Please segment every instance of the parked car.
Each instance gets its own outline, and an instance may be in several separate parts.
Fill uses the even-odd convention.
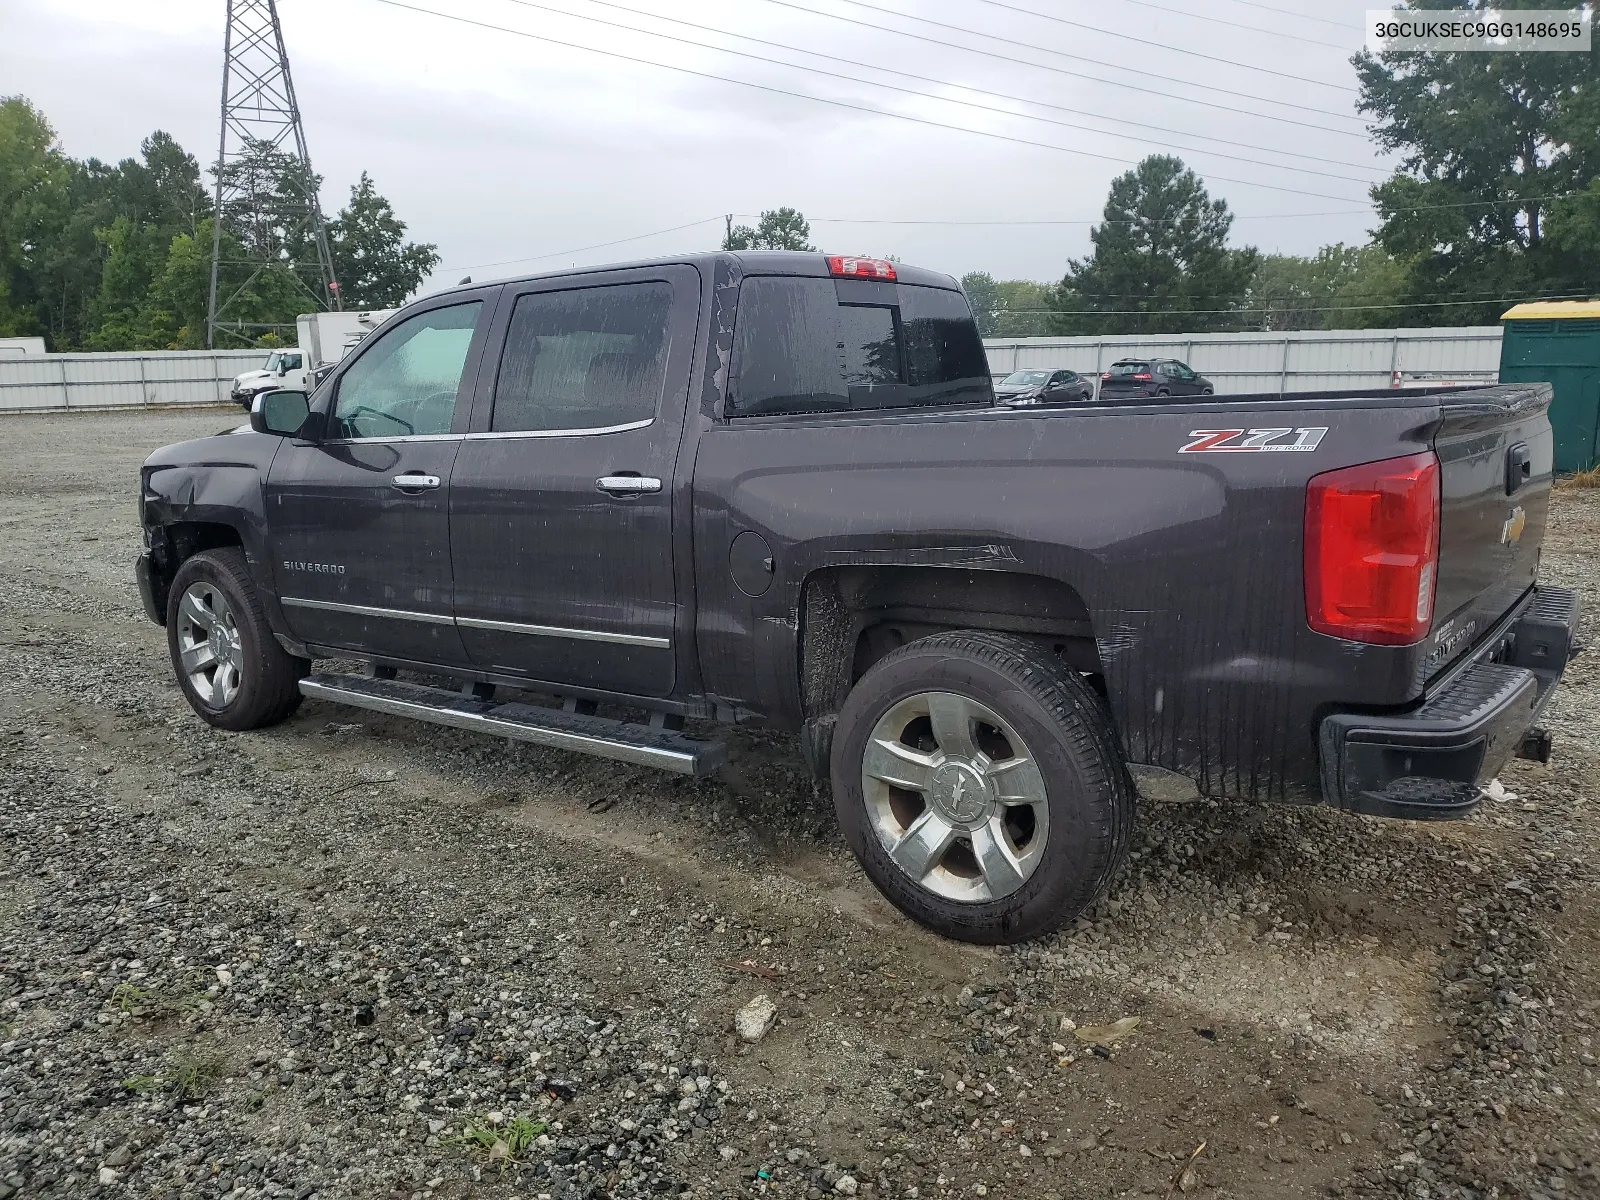
[[[980,334],[954,278],[883,260],[752,251],[708,254],[460,287],[412,303],[363,340],[313,393],[277,390],[256,399],[247,432],[159,449],[141,468],[139,587],[150,619],[164,625],[179,689],[203,721],[234,731],[280,722],[306,697],[702,776],[718,766],[723,743],[683,732],[684,719],[793,731],[813,772],[829,778],[842,832],[871,880],[904,912],[948,937],[1013,942],[1055,929],[1093,903],[1127,852],[1136,811],[1129,767],[1184,776],[1204,795],[1327,805],[1394,818],[1465,816],[1510,756],[1548,758],[1550,735],[1535,727],[1573,648],[1577,598],[1536,578],[1553,480],[1549,384],[1260,396],[1196,407],[1192,400],[1082,410],[1072,420],[996,405]],[[314,658],[363,662],[364,673],[310,673]]]
[[[996,402],[1011,406],[1055,406],[1092,400],[1094,395],[1094,383],[1069,369],[1029,369],[1014,371],[995,385]]]
[[[1101,377],[1099,395],[1102,400],[1142,397],[1160,397],[1214,394],[1215,388],[1211,381],[1198,374],[1182,362],[1172,359],[1129,359],[1116,361]]]

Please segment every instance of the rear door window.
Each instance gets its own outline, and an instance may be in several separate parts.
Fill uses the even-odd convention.
[[[655,415],[665,379],[673,290],[667,282],[648,282],[527,294],[518,299],[510,322],[495,391],[491,430],[497,432],[596,430],[650,420]]]
[[[986,357],[966,300],[959,292],[905,285],[882,289],[882,303],[841,303],[833,279],[755,276],[741,283],[733,376],[728,391],[729,415],[842,411],[934,405],[992,404],[993,395]]]

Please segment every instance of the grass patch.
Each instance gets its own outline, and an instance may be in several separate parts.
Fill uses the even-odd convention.
[[[492,1162],[499,1162],[503,1170],[508,1163],[522,1161],[535,1145],[538,1137],[546,1131],[548,1124],[545,1120],[537,1120],[524,1116],[515,1116],[508,1120],[496,1122],[487,1115],[467,1122],[461,1134],[445,1139],[445,1144],[459,1147],[473,1153],[483,1154]]]
[[[120,1082],[120,1086],[127,1090],[141,1095],[155,1092],[159,1090],[165,1085],[165,1081],[159,1077],[146,1074],[138,1074],[125,1079]]]
[[[199,1100],[227,1073],[229,1062],[227,1056],[219,1051],[183,1049],[173,1055],[173,1071],[168,1081],[178,1098],[184,1100]]]
[[[1562,477],[1556,482],[1556,487],[1560,489],[1591,489],[1600,488],[1600,466]]]
[[[129,982],[123,982],[116,985],[110,997],[110,1002],[113,1007],[126,1014],[148,1014],[162,1010],[166,1007],[165,1001],[158,993]]]

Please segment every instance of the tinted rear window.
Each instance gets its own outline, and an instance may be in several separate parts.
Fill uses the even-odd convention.
[[[1109,372],[1113,377],[1128,376],[1138,373],[1150,373],[1150,365],[1146,362],[1119,362],[1112,365]]]
[[[982,343],[964,297],[958,292],[906,285],[885,290],[883,303],[840,304],[833,279],[756,277],[745,280],[740,289],[734,369],[727,398],[730,415],[837,411],[940,405],[989,405],[994,400]]]

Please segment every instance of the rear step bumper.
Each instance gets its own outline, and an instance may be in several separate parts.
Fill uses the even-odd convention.
[[[1428,695],[1420,708],[1398,716],[1338,713],[1325,718],[1319,731],[1325,802],[1356,813],[1410,819],[1445,819],[1468,815],[1481,801],[1484,787],[1513,755],[1548,758],[1548,736],[1532,728],[1577,647],[1576,636],[1580,612],[1577,594],[1565,588],[1537,587],[1503,633],[1489,639],[1476,658]]]
[[[458,692],[406,682],[350,675],[316,674],[299,681],[302,695],[365,709],[694,776],[707,776],[723,763],[726,749],[722,743],[700,741],[674,731],[516,702],[502,703],[477,699]]]

